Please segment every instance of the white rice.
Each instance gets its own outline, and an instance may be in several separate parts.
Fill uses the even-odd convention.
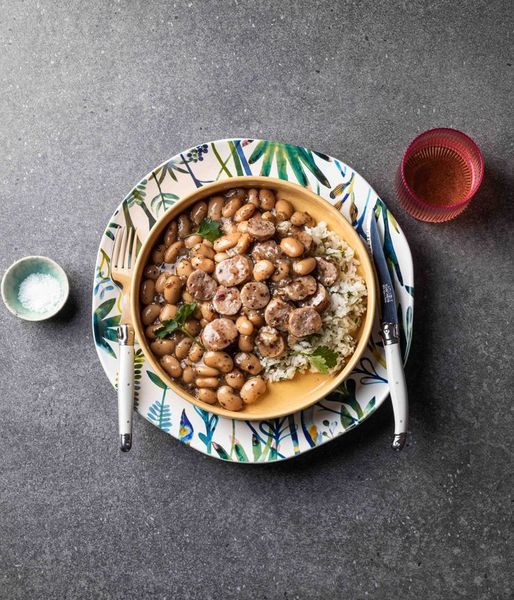
[[[297,372],[317,372],[305,355],[297,353],[312,353],[318,346],[326,346],[338,353],[337,363],[329,372],[334,373],[341,370],[355,350],[356,342],[354,336],[359,329],[362,317],[366,310],[367,289],[364,281],[357,271],[360,262],[354,257],[354,251],[333,232],[328,229],[325,222],[319,222],[314,228],[305,228],[317,245],[315,255],[328,257],[340,267],[339,279],[332,286],[327,288],[331,298],[331,305],[322,315],[323,327],[320,333],[301,340],[279,358],[260,358],[264,368],[263,376],[270,381],[278,381],[293,378]]]

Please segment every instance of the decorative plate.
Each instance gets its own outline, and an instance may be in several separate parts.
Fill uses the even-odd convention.
[[[407,358],[412,336],[414,293],[412,259],[407,241],[393,216],[371,187],[361,176],[339,160],[303,147],[263,140],[227,139],[196,146],[175,156],[155,169],[135,186],[114,213],[102,236],[96,264],[93,293],[93,332],[99,358],[111,383],[116,386],[118,349],[116,329],[120,319],[120,290],[110,277],[110,261],[116,229],[123,225],[136,227],[142,240],[166,209],[196,188],[219,179],[245,175],[263,175],[289,180],[307,187],[339,208],[365,240],[366,222],[373,210],[379,218],[378,224],[384,241],[384,249],[396,290],[403,357]],[[365,353],[343,386],[309,409],[270,421],[239,421],[217,416],[192,405],[175,394],[152,370],[141,351],[136,346],[135,361],[135,409],[150,422],[182,442],[206,454],[223,460],[248,463],[269,462],[291,458],[323,444],[357,426],[377,409],[388,396],[385,356],[376,321]]]

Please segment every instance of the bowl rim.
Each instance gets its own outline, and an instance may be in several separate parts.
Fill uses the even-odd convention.
[[[130,292],[130,310],[132,323],[137,341],[145,357],[155,371],[168,387],[184,400],[204,410],[223,417],[239,420],[267,420],[281,417],[307,409],[330,393],[348,377],[365,350],[371,333],[375,317],[376,305],[376,283],[374,267],[364,243],[351,224],[335,206],[314,192],[296,183],[272,177],[251,175],[233,177],[206,184],[185,195],[167,210],[156,222],[141,245],[132,274]],[[137,308],[139,303],[139,290],[144,264],[143,257],[151,241],[153,245],[163,232],[167,224],[194,203],[219,191],[234,187],[267,187],[270,183],[293,192],[296,191],[308,196],[315,202],[323,204],[349,231],[353,231],[355,243],[349,244],[356,252],[361,264],[366,263],[371,276],[365,280],[367,289],[367,305],[365,318],[361,326],[361,333],[356,349],[342,370],[334,376],[327,390],[321,395],[314,395],[315,400],[308,400],[303,404],[295,406],[293,410],[281,410],[265,416],[250,415],[243,411],[229,411],[218,405],[210,405],[199,400],[187,392],[167,374],[149,348]]]
[[[11,314],[25,321],[37,322],[49,319],[57,314],[63,307],[68,299],[70,289],[68,276],[64,269],[54,260],[48,257],[41,255],[29,255],[16,260],[10,265],[3,274],[0,287],[2,299],[4,304]],[[32,316],[24,315],[16,311],[6,297],[6,284],[8,275],[19,265],[26,262],[34,262],[32,261],[48,262],[63,277],[63,292],[61,300],[56,306],[53,311],[49,312],[41,313],[41,316]]]

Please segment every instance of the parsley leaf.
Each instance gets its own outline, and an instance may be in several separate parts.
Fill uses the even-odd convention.
[[[189,304],[184,304],[180,306],[177,312],[175,319],[179,325],[183,325],[188,318],[194,313],[197,307],[197,303],[195,302]]]
[[[216,221],[209,218],[205,218],[201,223],[198,230],[194,235],[199,235],[208,240],[213,242],[217,239],[223,235],[220,228],[220,224]]]
[[[162,322],[161,327],[155,330],[155,334],[158,338],[162,339],[170,335],[178,330],[179,326],[176,320],[172,319],[168,320]]]
[[[338,353],[326,346],[319,346],[311,353],[301,353],[307,357],[312,367],[321,373],[326,374],[337,364]]]
[[[189,333],[183,329],[183,326],[191,314],[193,314],[198,304],[194,302],[190,304],[184,304],[180,306],[174,319],[167,320],[162,323],[162,326],[155,331],[155,336],[161,339],[166,337],[178,330],[180,330],[191,338]]]

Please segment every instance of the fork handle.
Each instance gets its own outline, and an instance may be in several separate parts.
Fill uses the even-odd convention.
[[[132,426],[134,387],[134,333],[132,329],[129,325],[121,325],[118,332],[119,338],[119,362],[118,385],[118,420],[120,440],[120,450],[127,453],[131,448],[132,444]]]

